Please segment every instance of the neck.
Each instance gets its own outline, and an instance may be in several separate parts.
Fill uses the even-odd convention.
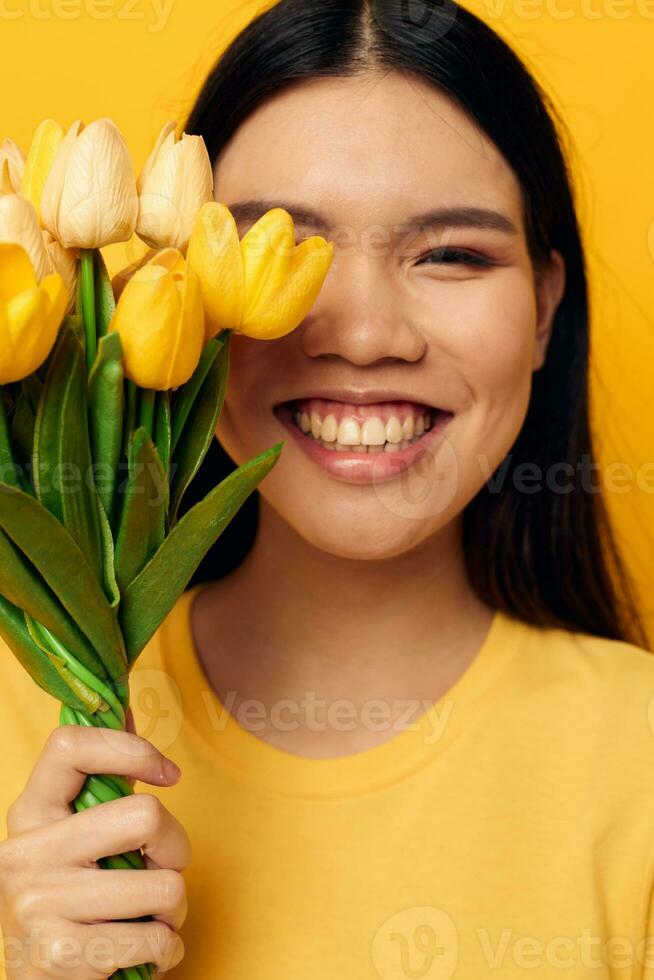
[[[385,559],[355,560],[332,555],[312,546],[298,534],[261,498],[258,530],[254,545],[240,567],[200,597],[194,617],[194,635],[204,670],[223,702],[229,693],[233,704],[252,697],[269,707],[283,698],[299,704],[309,691],[328,702],[343,698],[359,706],[374,698],[393,705],[408,699],[416,703],[416,716],[448,689],[475,656],[490,624],[492,613],[472,592],[464,569],[461,521],[450,523],[442,532],[408,552]],[[378,734],[359,732],[349,739],[360,747],[380,739]],[[269,739],[287,747],[291,738],[275,733]],[[344,740],[331,736],[331,749]],[[329,741],[322,735],[321,752]]]

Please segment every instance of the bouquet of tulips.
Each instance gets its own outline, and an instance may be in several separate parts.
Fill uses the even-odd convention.
[[[125,728],[130,668],[188,583],[197,566],[245,500],[277,462],[283,441],[236,469],[179,519],[179,506],[211,443],[225,394],[231,331],[262,340],[276,339],[296,328],[316,300],[332,259],[333,245],[316,236],[296,245],[292,219],[282,208],[267,212],[241,240],[229,208],[213,200],[213,172],[203,140],[189,135],[176,139],[174,122],[165,125],[137,182],[124,138],[110,120],[102,119],[85,126],[76,121],[66,132],[51,119],[38,126],[26,158],[10,139],[0,147],[0,634],[34,680],[61,702],[60,723]],[[74,804],[77,810],[132,793],[131,785],[120,776],[90,775]],[[149,246],[142,259],[110,280],[100,248],[132,238],[134,232]],[[141,852],[103,857],[105,868],[143,868]],[[151,963],[114,974],[131,980],[153,976]]]

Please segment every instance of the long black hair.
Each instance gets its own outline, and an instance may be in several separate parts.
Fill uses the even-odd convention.
[[[263,101],[293,83],[318,77],[350,76],[371,70],[413,73],[432,83],[469,114],[502,153],[522,186],[527,243],[535,270],[546,262],[552,247],[562,254],[566,267],[566,289],[556,315],[545,366],[534,374],[531,400],[522,432],[496,472],[463,513],[465,557],[470,582],[483,601],[525,621],[648,645],[647,638],[610,524],[597,475],[589,418],[589,311],[585,262],[565,147],[566,130],[550,100],[512,49],[480,19],[451,0],[281,0],[259,13],[223,52],[207,79],[185,125],[185,132],[202,135],[214,162],[244,119]],[[257,532],[258,492],[252,495],[199,568],[193,581],[221,577],[242,560]],[[236,465],[215,439],[185,506],[201,496]],[[528,487],[522,482],[527,472],[532,477]],[[541,477],[535,493],[533,478]]]

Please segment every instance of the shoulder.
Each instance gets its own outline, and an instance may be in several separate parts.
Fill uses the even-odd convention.
[[[616,768],[624,767],[625,776],[638,779],[654,777],[654,653],[630,643],[559,628],[541,628],[513,620],[513,627],[519,639],[519,655],[514,658],[511,682],[515,703],[523,706],[538,723],[549,745],[571,754],[572,758]]]

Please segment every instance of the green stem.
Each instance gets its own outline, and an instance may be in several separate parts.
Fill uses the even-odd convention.
[[[73,802],[76,811],[80,812],[98,804],[131,795],[133,790],[129,783],[122,776],[89,774],[81,791]],[[141,851],[135,850],[118,855],[109,855],[98,860],[101,867],[117,870],[142,870],[146,867]],[[112,980],[153,980],[155,970],[152,963],[119,969],[112,976]],[[91,726],[95,723],[85,713],[76,711],[63,703],[60,710],[60,724],[79,724]],[[151,917],[141,917],[144,922]]]
[[[142,389],[141,394],[139,421],[139,425],[146,428],[151,437],[153,433],[154,423],[154,413],[156,394],[154,389]]]
[[[108,716],[112,713],[112,724],[107,724],[106,727],[118,727],[124,730],[125,720],[125,712],[120,701],[113,691],[75,658],[46,627],[32,619],[34,626],[53,652],[62,659],[69,670],[73,674],[88,687],[95,692],[109,705],[111,712],[102,712]]]
[[[86,347],[86,364],[89,371],[94,362],[97,351],[96,315],[95,302],[94,265],[94,254],[92,249],[80,249],[80,275],[81,297]]]
[[[176,403],[172,421],[171,446],[171,456],[173,455],[178,442],[194,403],[201,388],[229,331],[224,329],[217,337],[211,339],[205,346],[197,366],[192,376],[184,386]]]

